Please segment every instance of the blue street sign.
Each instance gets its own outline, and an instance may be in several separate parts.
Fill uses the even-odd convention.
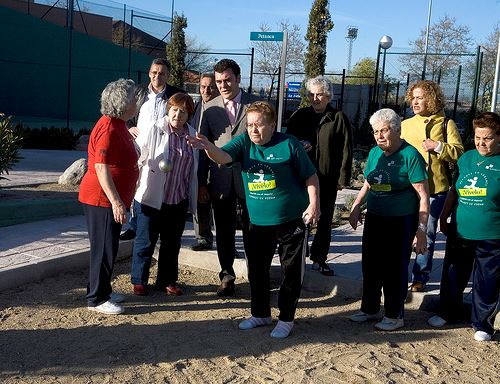
[[[283,32],[251,32],[250,35],[250,40],[255,41],[283,41]]]
[[[286,85],[287,90],[286,94],[288,99],[299,99],[301,98],[300,94],[301,82],[287,82]]]
[[[287,82],[287,85],[286,85],[290,93],[291,92],[299,92],[299,91],[301,87],[301,82]]]

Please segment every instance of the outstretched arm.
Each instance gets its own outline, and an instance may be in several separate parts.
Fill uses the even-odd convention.
[[[231,163],[233,160],[231,156],[226,152],[219,148],[213,143],[208,140],[207,137],[199,133],[197,133],[195,137],[191,136],[187,136],[187,141],[193,148],[205,150],[208,157],[213,161],[218,164],[224,164]]]

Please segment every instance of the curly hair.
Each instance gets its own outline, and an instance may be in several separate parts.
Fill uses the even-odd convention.
[[[500,135],[500,116],[493,112],[485,112],[480,114],[473,119],[473,129],[480,128],[488,128],[494,131],[496,135]]]
[[[259,113],[265,118],[268,123],[276,123],[277,115],[275,110],[273,106],[267,102],[263,101],[257,101],[255,102],[254,102],[248,106],[246,111],[247,115],[252,112]]]
[[[193,99],[189,95],[184,93],[178,92],[171,96],[168,100],[166,108],[167,114],[171,107],[175,106],[180,108],[184,107],[188,115],[188,121],[193,116],[194,110],[194,104]]]
[[[305,86],[308,92],[310,92],[312,86],[319,86],[324,94],[331,98],[332,94],[332,85],[330,81],[325,77],[320,75],[320,76],[315,77],[307,80]]]
[[[131,102],[136,102],[136,97],[135,93],[136,87],[133,80],[120,78],[120,79],[109,83],[102,92],[101,97],[101,105],[100,112],[104,115],[109,117],[118,118],[122,117],[126,112],[128,107]]]
[[[427,104],[427,108],[431,114],[435,114],[442,110],[445,105],[445,100],[444,95],[440,86],[436,82],[428,80],[418,80],[409,87],[406,93],[406,102],[411,105],[413,97],[413,91],[417,88],[422,89],[426,98]]]

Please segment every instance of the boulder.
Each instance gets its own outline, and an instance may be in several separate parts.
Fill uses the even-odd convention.
[[[78,140],[76,145],[75,149],[81,151],[87,151],[88,147],[89,139],[90,135],[81,135]]]
[[[69,166],[59,178],[58,183],[62,185],[79,185],[83,177],[87,170],[87,160],[84,158],[82,158],[77,160]]]

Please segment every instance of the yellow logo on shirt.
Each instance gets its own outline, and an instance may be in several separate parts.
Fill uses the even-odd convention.
[[[254,182],[250,182],[248,183],[248,187],[249,191],[257,191],[268,190],[276,188],[276,181],[274,180],[268,180],[266,181]]]
[[[467,196],[487,196],[487,188],[460,188],[459,190],[460,196],[464,197]]]
[[[390,192],[391,190],[391,185],[389,184],[373,184],[369,186],[373,191],[378,192]]]

